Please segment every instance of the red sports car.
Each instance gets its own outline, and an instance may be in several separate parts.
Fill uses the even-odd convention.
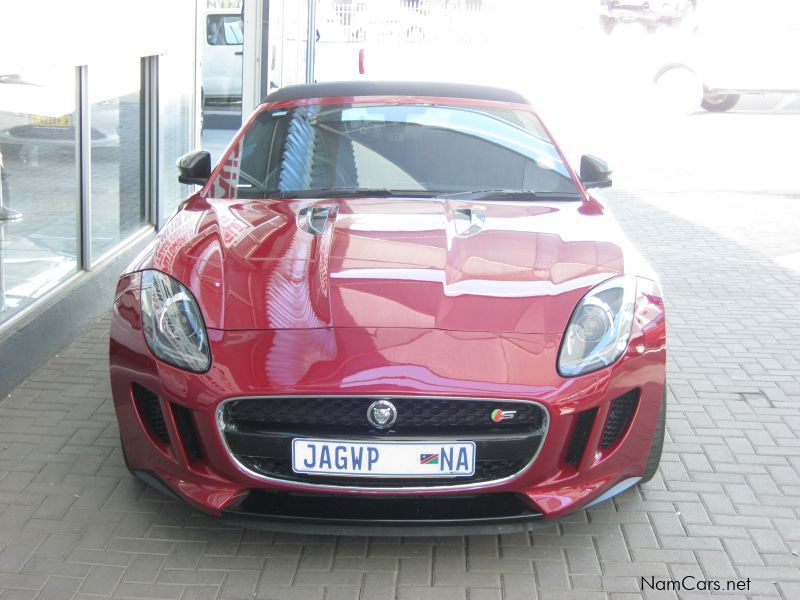
[[[656,474],[665,427],[665,311],[658,279],[589,188],[610,186],[609,170],[601,160],[584,155],[578,178],[525,98],[508,90],[453,84],[356,82],[288,86],[268,96],[235,138],[212,173],[209,153],[197,150],[178,161],[181,182],[201,185],[119,280],[114,303],[110,348],[111,380],[125,458],[130,471],[148,483],[226,521],[277,530],[408,535],[511,531],[530,528],[602,501]]]

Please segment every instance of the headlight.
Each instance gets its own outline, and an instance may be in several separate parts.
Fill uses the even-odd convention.
[[[143,330],[146,341],[154,355],[165,362],[193,372],[204,372],[210,367],[210,354],[204,322],[196,302],[188,289],[174,279],[158,271],[149,270],[142,273],[141,301]]]
[[[636,278],[621,276],[607,281],[590,290],[578,304],[571,317],[562,342],[558,360],[558,372],[565,377],[574,377],[606,367],[616,361],[626,349],[630,335],[635,305],[636,287]]]

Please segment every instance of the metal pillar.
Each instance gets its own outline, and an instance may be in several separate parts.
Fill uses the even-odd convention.
[[[2,154],[0,154],[0,221],[5,221],[18,219],[22,217],[22,213],[18,211],[9,208],[4,205],[3,194],[3,187],[4,187],[2,174],[3,164]],[[0,264],[0,270],[2,267]],[[0,302],[2,302],[1,297]]]
[[[316,40],[316,0],[308,0],[308,14],[307,35],[306,58],[306,83],[314,83],[314,63]]]
[[[90,270],[92,261],[91,250],[91,147],[90,112],[90,105],[88,95],[88,67],[84,65],[76,67],[75,71],[76,81],[76,108],[75,112],[76,148],[76,159],[78,167],[78,178],[77,176],[79,205],[78,218],[78,238],[80,242],[78,250],[78,266],[80,270]]]
[[[264,69],[262,65],[268,65],[267,56],[263,56],[268,40],[268,28],[269,0],[245,0],[243,4],[244,36],[242,71],[242,115],[245,119],[261,102],[262,79],[267,79],[267,75],[263,73]]]

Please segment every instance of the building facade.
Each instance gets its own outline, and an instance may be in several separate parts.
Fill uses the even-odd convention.
[[[198,135],[198,5],[194,0],[102,2],[80,1],[4,3],[0,11],[10,33],[0,41],[0,142],[2,191],[0,221],[0,393],[6,393],[40,361],[69,341],[80,329],[109,309],[115,279],[126,262],[162,225],[190,190],[175,178],[175,158],[193,148]]]

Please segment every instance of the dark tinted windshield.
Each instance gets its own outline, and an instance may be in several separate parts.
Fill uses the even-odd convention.
[[[385,105],[320,105],[261,112],[251,124],[240,142],[226,158],[221,175],[212,183],[210,196],[217,197],[262,198],[274,195],[313,190],[365,189],[448,193],[478,190],[571,194],[578,193],[566,167],[536,116],[526,111],[431,105]]]

